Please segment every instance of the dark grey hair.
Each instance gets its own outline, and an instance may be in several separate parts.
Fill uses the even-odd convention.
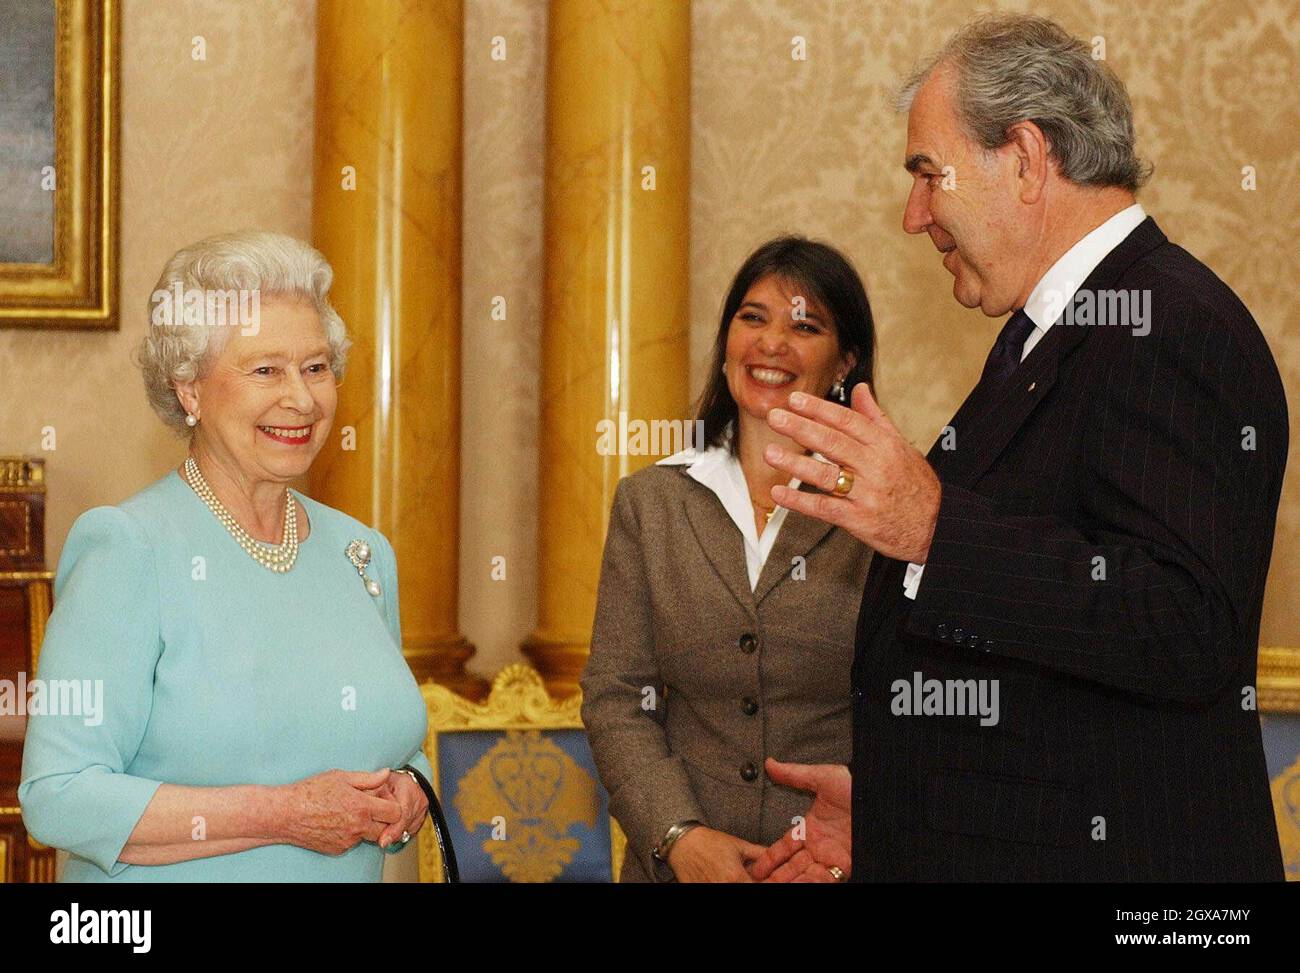
[[[1123,83],[1104,62],[1093,58],[1091,48],[1049,19],[1030,15],[1006,14],[982,17],[962,28],[905,83],[898,95],[897,109],[907,112],[918,89],[939,66],[951,65],[955,72],[955,107],[961,124],[978,144],[991,151],[1007,143],[1010,126],[1023,121],[1033,121],[1042,131],[1062,174],[1075,183],[1137,190],[1149,177],[1152,167],[1136,156],[1131,102]]]

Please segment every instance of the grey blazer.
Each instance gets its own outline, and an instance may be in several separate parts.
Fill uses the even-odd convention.
[[[771,844],[810,803],[809,795],[770,783],[763,771],[764,757],[807,763],[848,763],[851,749],[850,674],[856,619],[872,550],[847,533],[789,510],[753,592],[748,582],[742,536],[714,493],[679,466],[650,466],[622,480],[617,487],[605,546],[590,654],[582,679],[582,714],[599,774],[610,795],[610,808],[629,840],[621,881],[671,881],[673,872],[650,855],[671,824],[689,818],[758,844]]]

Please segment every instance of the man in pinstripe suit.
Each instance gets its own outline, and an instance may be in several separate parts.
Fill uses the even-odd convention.
[[[864,589],[852,678],[854,734],[851,769],[768,763],[771,779],[815,792],[808,818],[751,867],[756,877],[782,880],[1247,881],[1283,878],[1254,697],[1257,636],[1288,442],[1287,406],[1276,365],[1256,322],[1228,286],[1164,234],[1133,197],[1148,171],[1135,155],[1131,110],[1123,85],[1083,44],[1042,18],[1011,15],[977,21],[958,33],[903,92],[909,112],[906,166],[914,180],[903,218],[907,233],[928,234],[952,275],[956,300],[991,316],[1010,315],[976,386],[926,457],[906,443],[863,385],[854,390],[851,410],[809,400],[769,414],[774,428],[834,461],[828,464],[771,447],[767,461],[828,493],[772,490],[776,502],[843,527],[877,551]],[[992,686],[993,718],[966,705]]]

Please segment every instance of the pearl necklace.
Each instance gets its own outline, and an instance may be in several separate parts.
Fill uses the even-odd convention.
[[[285,573],[293,567],[299,550],[296,505],[291,494],[286,493],[286,505],[283,529],[283,541],[277,546],[256,540],[239,524],[216,496],[203,476],[194,457],[188,457],[183,468],[186,481],[245,551],[262,566],[276,573]]]

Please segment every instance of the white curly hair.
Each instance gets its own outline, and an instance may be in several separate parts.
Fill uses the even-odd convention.
[[[279,299],[300,300],[313,305],[320,316],[330,353],[330,367],[337,380],[342,379],[350,343],[344,322],[328,300],[334,272],[321,253],[302,240],[281,233],[251,230],[213,236],[180,249],[166,264],[149,299],[150,323],[136,353],[136,362],[143,374],[148,401],[162,420],[180,433],[192,434],[193,430],[185,424],[186,412],[176,396],[175,383],[191,381],[202,375],[210,355],[221,347],[212,343],[213,334],[226,334],[228,329],[202,326],[182,326],[174,319],[178,309],[159,315],[160,300],[170,308],[170,300],[162,296],[197,291],[208,296],[209,317],[212,309],[211,296],[244,292],[258,294],[258,302]]]

